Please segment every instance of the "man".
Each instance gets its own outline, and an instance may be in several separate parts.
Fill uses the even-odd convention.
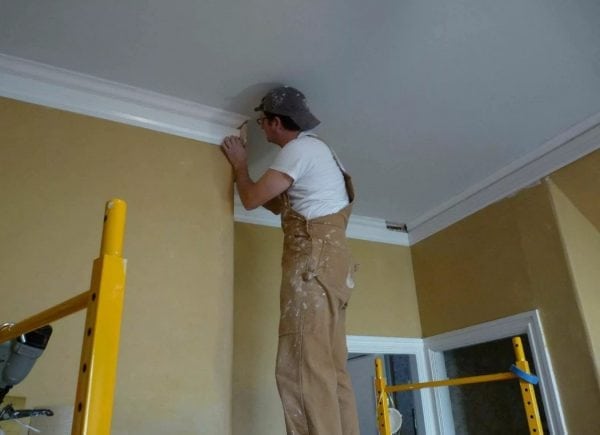
[[[264,114],[257,120],[268,141],[282,148],[269,169],[255,182],[249,177],[245,145],[240,138],[233,136],[226,137],[221,147],[233,168],[240,198],[246,210],[263,206],[281,216],[284,239],[280,309],[279,340],[276,367],[276,380],[283,406],[287,433],[297,435],[359,435],[354,394],[346,367],[347,353],[345,338],[345,312],[353,283],[351,275],[354,267],[346,241],[345,233],[354,197],[351,181],[335,155],[325,143],[309,132],[321,122],[310,112],[303,93],[291,87],[279,87],[269,91],[255,110]]]

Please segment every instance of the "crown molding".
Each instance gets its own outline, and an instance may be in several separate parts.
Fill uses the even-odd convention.
[[[351,215],[346,233],[348,238],[363,240],[381,243],[405,246],[409,246],[408,234],[387,229],[385,220],[361,216]],[[254,210],[245,210],[236,194],[234,201],[234,221],[239,222],[274,227],[280,227],[280,217],[263,208],[259,208]]]
[[[141,127],[174,135],[194,139],[212,144],[220,144],[225,136],[239,133],[237,127],[247,120],[245,116],[126,85],[32,61],[6,55],[0,53],[0,96],[6,97]]]
[[[509,196],[517,191],[533,184],[562,167],[600,148],[600,112],[558,135],[545,143],[534,151],[511,163],[487,178],[416,219],[408,224],[410,245],[412,245],[459,221],[491,204]]]
[[[0,96],[11,98],[77,113],[110,120],[214,144],[220,144],[226,135],[238,134],[238,127],[249,118],[242,115],[126,85],[32,61],[6,55],[0,53]],[[394,232],[387,229],[384,220],[352,215],[347,233],[350,238],[408,246],[408,234]],[[279,219],[264,209],[249,211],[244,210],[238,200],[235,207],[235,221],[271,226],[279,226]]]
[[[249,118],[242,115],[107,80],[0,53],[0,96],[6,97],[149,129],[213,144],[220,144],[225,136],[239,133],[238,127]],[[489,177],[414,220],[408,223],[409,234],[388,230],[384,220],[362,216],[351,216],[347,233],[350,238],[407,246],[418,242],[489,205],[541,179],[556,170],[599,148],[600,144],[600,113],[578,124],[547,142],[533,152],[508,165]],[[236,221],[271,226],[279,226],[279,219],[265,210],[246,211],[236,203],[235,216]]]

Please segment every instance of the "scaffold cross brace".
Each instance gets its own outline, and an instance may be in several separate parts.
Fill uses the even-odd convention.
[[[526,372],[520,369],[516,366],[514,364],[510,366],[510,371],[520,378],[521,379],[531,384],[536,385],[537,385],[539,381],[538,377],[532,374]]]

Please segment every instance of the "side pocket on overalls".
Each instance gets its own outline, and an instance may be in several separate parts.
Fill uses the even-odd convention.
[[[343,308],[344,310],[347,306],[352,293],[355,286],[355,275],[359,268],[359,264],[355,263],[353,258],[351,256],[350,259],[346,280],[346,286],[348,290],[347,293],[347,298],[344,302]]]
[[[354,289],[355,285],[355,274],[358,270],[359,266],[359,264],[355,263],[353,259],[354,258],[351,258],[346,279],[346,286],[350,289]]]
[[[317,276],[322,285],[324,286],[345,304],[349,300],[353,283],[353,276],[349,276],[350,270],[350,266],[353,265],[349,250],[344,244],[339,244],[326,241],[323,241],[323,246],[317,270]]]

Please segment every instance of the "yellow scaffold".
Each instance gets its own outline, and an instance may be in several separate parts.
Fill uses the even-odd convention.
[[[0,343],[16,338],[83,309],[87,311],[83,334],[83,339],[72,429],[72,435],[106,435],[110,434],[122,312],[125,287],[125,261],[122,254],[126,214],[126,203],[118,198],[106,202],[100,254],[93,264],[90,289],[70,299],[30,317],[5,329],[0,332]]]
[[[448,386],[457,386],[469,384],[513,380],[519,380],[522,397],[530,434],[543,434],[543,430],[533,384],[537,382],[537,378],[530,373],[529,365],[524,354],[521,338],[515,336],[512,340],[516,361],[509,372],[428,382],[397,385],[387,385],[383,372],[383,364],[380,358],[375,359],[375,386],[377,401],[377,416],[379,435],[391,435],[391,428],[387,398],[390,393],[415,390],[425,388]]]

